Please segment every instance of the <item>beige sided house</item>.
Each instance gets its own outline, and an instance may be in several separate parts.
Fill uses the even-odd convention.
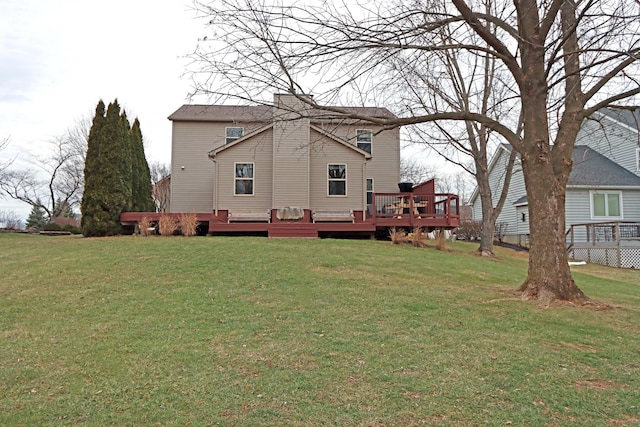
[[[400,177],[400,129],[384,130],[381,126],[346,118],[335,113],[312,109],[292,95],[275,94],[273,105],[237,106],[209,105],[183,105],[168,118],[172,121],[172,164],[169,211],[173,213],[196,213],[200,222],[208,224],[208,233],[257,233],[275,237],[316,237],[333,233],[372,234],[392,226],[454,227],[458,225],[457,195],[433,195],[433,185],[403,188],[403,194],[397,190]],[[374,107],[348,107],[361,115],[389,118],[395,117],[388,109]],[[132,212],[122,216],[123,222],[135,221]]]

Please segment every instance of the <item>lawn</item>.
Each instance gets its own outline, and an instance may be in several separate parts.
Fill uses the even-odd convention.
[[[513,298],[510,293],[526,276],[526,259],[522,254],[500,249],[495,260],[475,256],[476,244],[451,243],[447,252],[377,241],[277,239],[245,237],[124,237],[93,239],[0,233],[0,425],[25,426],[221,425],[228,426],[463,426],[478,425],[619,426],[640,424],[640,272],[593,266],[574,267],[576,282],[590,297],[611,303],[617,308],[603,311],[570,307],[541,308]]]

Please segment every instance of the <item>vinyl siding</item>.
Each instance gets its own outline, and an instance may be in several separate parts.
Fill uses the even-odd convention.
[[[364,124],[343,124],[338,126],[327,124],[318,124],[319,127],[356,146],[356,129],[371,129],[373,133],[372,142],[372,157],[367,163],[367,178],[374,178],[375,192],[381,193],[388,192],[399,192],[398,185],[400,181],[400,134],[398,129],[382,131],[381,127]],[[311,138],[314,138],[319,135],[314,133]]]
[[[590,189],[574,189],[568,188],[565,202],[566,212],[565,216],[567,230],[571,225],[598,222],[606,222],[607,220],[591,219],[591,212]],[[620,221],[629,221],[640,222],[640,190],[601,190],[604,191],[622,191],[622,203],[623,217]],[[579,227],[575,229],[575,241],[580,242],[586,241],[586,231],[584,227]]]
[[[574,189],[568,188],[565,205],[566,207],[566,222],[567,226],[574,224],[609,221],[607,219],[599,220],[591,217],[591,195],[589,189]],[[601,190],[602,192],[612,192],[621,191],[622,195],[622,212],[623,216],[621,221],[640,221],[640,190],[611,189]]]
[[[526,195],[523,173],[518,161],[516,161],[513,171],[508,194],[501,213],[497,220],[497,223],[508,223],[507,229],[505,234],[509,235],[522,234],[527,234],[521,232],[519,212],[514,204],[517,200]],[[493,205],[495,206],[500,197],[504,183],[506,166],[508,162],[509,153],[501,148],[497,156],[499,156],[490,172],[489,179],[489,183],[492,194]],[[473,220],[482,220],[482,209],[480,196],[478,195],[473,202],[472,206]],[[529,216],[527,211],[527,223]],[[524,209],[521,206],[520,210]]]
[[[206,154],[224,143],[224,126],[216,123],[194,122],[173,122],[172,133],[172,148],[171,199],[170,204],[172,212],[210,212],[213,208],[213,164]]]
[[[217,201],[214,205],[214,208],[225,210],[232,209],[271,209],[272,193],[272,176],[273,172],[272,163],[273,141],[273,132],[270,129],[217,154],[215,163],[217,183]],[[254,194],[238,196],[234,195],[235,185],[235,163],[254,163]]]
[[[181,122],[173,121],[172,136],[171,187],[170,204],[171,212],[209,212],[213,210],[213,197],[214,165],[208,157],[209,152],[225,144],[225,128],[229,126],[245,127],[246,134],[258,127],[258,124],[235,124],[231,122]]]
[[[278,121],[274,124],[273,137],[273,151],[272,155],[273,169],[273,195],[272,204],[274,208],[291,207],[309,208],[309,123],[307,119],[287,121]]]
[[[584,121],[576,141],[576,145],[587,145],[617,163],[621,166],[634,173],[640,175],[640,171],[637,170],[636,159],[636,149],[639,145],[639,134],[629,128],[620,125],[616,122],[606,117],[598,121],[590,119]]]
[[[363,155],[313,132],[310,156],[310,181],[311,189],[310,208],[325,210],[362,210],[365,205],[366,182],[363,172],[365,160]],[[328,196],[328,164],[347,164],[347,196]],[[367,172],[367,177],[371,176]]]
[[[530,234],[529,215],[528,206],[517,206],[516,209],[516,215],[515,230],[515,234],[520,235],[525,235]],[[523,219],[523,214],[524,216],[524,222]]]

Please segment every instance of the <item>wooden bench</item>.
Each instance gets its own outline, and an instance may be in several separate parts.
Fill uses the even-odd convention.
[[[229,210],[228,212],[227,219],[228,223],[235,222],[271,222],[271,210],[240,210],[236,209],[234,210]]]
[[[350,222],[355,223],[355,216],[352,210],[339,211],[319,210],[312,210],[312,216],[313,222]]]

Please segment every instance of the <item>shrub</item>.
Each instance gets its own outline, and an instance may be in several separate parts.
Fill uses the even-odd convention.
[[[63,231],[63,227],[58,224],[53,222],[50,222],[46,224],[42,227],[43,232],[44,231]]]
[[[412,245],[415,247],[421,248],[426,247],[427,234],[422,228],[418,227],[417,227],[413,229],[412,236]]]
[[[393,244],[397,244],[408,243],[408,237],[406,233],[403,229],[396,230],[396,228],[395,227],[389,230],[391,241]]]
[[[446,247],[446,243],[447,239],[446,238],[446,234],[444,230],[437,230],[439,231],[437,236],[436,245],[436,249],[441,251],[447,249]]]
[[[179,221],[179,225],[182,235],[189,237],[196,235],[198,223],[196,215],[193,213],[184,213],[180,215]]]
[[[141,219],[138,223],[139,232],[141,236],[146,237],[152,234],[152,233],[151,229],[152,225],[151,221],[145,216],[141,218]]]
[[[457,239],[462,240],[480,240],[482,227],[482,221],[463,221],[460,225],[455,231]]]
[[[178,223],[175,218],[171,215],[167,214],[161,214],[159,220],[159,231],[161,235],[166,236],[172,236],[178,229]]]
[[[81,229],[71,224],[67,224],[62,227],[63,232],[64,231],[67,231],[73,234],[81,234]]]

